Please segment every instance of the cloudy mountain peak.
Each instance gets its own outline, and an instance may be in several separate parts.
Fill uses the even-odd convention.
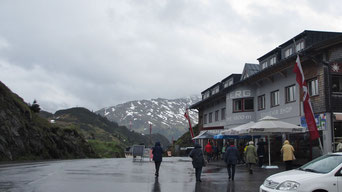
[[[166,99],[160,98],[148,100],[139,100],[131,101],[102,109],[96,112],[110,120],[126,126],[131,129],[144,134],[149,134],[150,130],[150,125],[152,128],[152,133],[158,133],[162,134],[171,140],[172,138],[176,139],[188,130],[188,123],[184,117],[185,109],[191,105],[197,102],[201,99],[200,96],[188,96],[190,97],[175,99]],[[193,124],[197,124],[198,116],[196,112],[190,111],[191,120]]]

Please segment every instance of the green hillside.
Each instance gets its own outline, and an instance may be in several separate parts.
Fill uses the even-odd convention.
[[[68,128],[61,128],[60,126],[50,123],[45,119],[39,116],[17,95],[12,92],[0,81],[0,160],[27,160],[44,159],[79,158],[96,157],[96,155],[86,140],[77,130]]]
[[[156,141],[160,141],[163,146],[167,146],[171,143],[163,136],[159,134],[152,134],[150,143],[150,135],[145,136],[133,131],[128,129],[124,126],[119,126],[117,123],[109,121],[109,120],[84,108],[77,107],[69,109],[57,111],[53,116],[54,120],[57,125],[71,129],[81,132],[92,146],[97,154],[101,157],[124,157],[124,149],[135,144],[144,144],[147,146],[151,146],[151,143],[155,143]]]

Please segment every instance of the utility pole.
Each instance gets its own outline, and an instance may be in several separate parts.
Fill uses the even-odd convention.
[[[152,123],[149,123],[150,127],[150,143],[152,147],[153,145],[151,138],[152,128]]]

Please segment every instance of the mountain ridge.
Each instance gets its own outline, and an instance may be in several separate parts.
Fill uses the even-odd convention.
[[[197,102],[201,99],[200,96],[190,96],[185,98],[171,99],[165,99],[161,98],[146,100],[139,100],[129,101],[124,103],[109,107],[103,108],[95,112],[96,113],[112,121],[116,122],[121,125],[124,125],[128,128],[143,134],[149,134],[150,128],[150,123],[152,128],[152,133],[159,133],[167,137],[169,140],[176,139],[184,134],[188,129],[188,123],[184,116],[185,110],[187,108],[191,105]],[[197,124],[198,116],[196,112],[190,111],[189,113],[191,120],[193,124]]]

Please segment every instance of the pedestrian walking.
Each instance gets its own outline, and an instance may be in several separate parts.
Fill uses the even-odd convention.
[[[292,161],[295,160],[294,152],[294,148],[293,147],[289,142],[288,140],[285,140],[283,145],[281,149],[281,152],[283,156],[283,162],[284,160],[286,170],[291,170],[292,168]]]
[[[265,156],[266,152],[265,154],[265,148],[266,142],[262,141],[264,140],[262,139],[257,143],[258,147],[257,150],[258,162],[258,166],[261,167],[262,167],[264,160]]]
[[[195,144],[195,148],[191,151],[189,155],[192,159],[192,164],[194,169],[195,168],[196,181],[199,182],[201,182],[201,179],[202,167],[205,166],[205,162],[203,152],[200,145],[199,144]]]
[[[234,141],[233,143],[231,140],[230,145],[227,149],[225,153],[224,160],[227,165],[228,179],[234,180],[235,171],[235,167],[239,159],[239,152],[237,148],[237,147],[234,146]]]
[[[162,161],[163,149],[161,146],[160,142],[156,142],[155,145],[152,150],[153,158],[154,163],[155,161],[155,176],[158,177],[159,175],[159,169]]]
[[[212,145],[211,144],[209,140],[207,144],[205,147],[205,151],[207,156],[207,160],[208,162],[209,163],[211,159],[213,151]]]
[[[254,146],[254,142],[252,141],[250,141],[248,146],[247,147],[245,152],[246,162],[248,166],[249,172],[251,174],[253,174],[252,165],[255,164],[256,164],[257,156],[256,150]]]
[[[213,144],[212,148],[213,146],[213,151],[212,155],[213,153],[213,158],[211,159],[216,160],[220,160],[218,158],[219,152],[219,148],[218,150],[217,144]]]

